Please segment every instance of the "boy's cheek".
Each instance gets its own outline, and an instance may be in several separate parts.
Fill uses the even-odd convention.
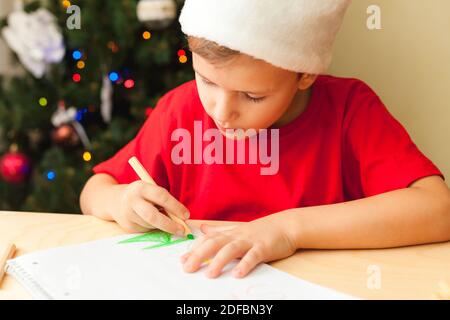
[[[214,93],[211,89],[205,88],[204,89],[201,85],[197,85],[199,97],[201,102],[203,106],[209,115],[209,111],[211,111],[211,106],[215,105],[214,104]]]

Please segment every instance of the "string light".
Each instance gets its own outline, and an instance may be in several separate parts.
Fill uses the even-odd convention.
[[[75,50],[72,54],[73,59],[76,60],[80,60],[82,56],[82,55],[81,51],[77,50]]]
[[[177,54],[179,58],[179,62],[182,63],[186,63],[188,59],[186,55],[186,51],[182,49],[181,49],[179,50],[178,50]]]
[[[85,62],[83,61],[78,61],[77,64],[77,68],[80,69],[84,69],[85,67]]]
[[[39,100],[39,105],[43,107],[47,106],[48,102],[46,98],[45,97],[41,97]]]
[[[65,1],[62,1],[62,4],[64,8],[67,8],[71,6],[71,2],[67,0],[63,0]]]
[[[112,72],[109,74],[109,78],[112,82],[116,82],[119,78],[119,74],[116,72]]]
[[[54,171],[50,170],[51,171],[47,171],[46,176],[47,180],[52,181],[56,178],[56,173]]]
[[[183,55],[179,57],[179,62],[184,64],[185,63],[186,63],[188,59],[187,56]]]
[[[126,80],[124,83],[124,87],[128,89],[130,89],[134,87],[135,85],[135,84],[134,80],[130,79]]]
[[[152,36],[150,32],[148,31],[144,31],[146,32],[143,32],[142,36],[144,40],[149,40],[151,37]]]
[[[73,81],[77,83],[81,81],[81,75],[77,73],[74,73],[72,77]]]
[[[83,159],[85,162],[89,162],[92,158],[92,156],[90,152],[88,151],[87,151],[83,153]]]

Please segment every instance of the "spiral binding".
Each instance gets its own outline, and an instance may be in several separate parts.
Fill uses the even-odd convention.
[[[23,286],[27,289],[34,298],[40,299],[53,300],[51,296],[33,277],[25,268],[15,261],[7,261],[6,272],[13,277]]]

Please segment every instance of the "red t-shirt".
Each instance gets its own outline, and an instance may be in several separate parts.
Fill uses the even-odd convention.
[[[248,221],[287,209],[336,203],[356,199],[407,187],[417,179],[432,175],[443,175],[436,166],[419,151],[404,128],[388,111],[377,95],[361,80],[322,75],[318,77],[312,88],[311,99],[305,111],[290,123],[279,129],[279,171],[273,175],[261,175],[260,168],[268,166],[260,163],[252,164],[215,164],[174,164],[171,158],[171,149],[180,142],[171,140],[171,133],[178,128],[186,128],[194,137],[194,121],[202,121],[204,130],[217,127],[204,110],[199,97],[195,80],[186,83],[170,91],[162,97],[135,138],[110,159],[94,167],[94,173],[106,173],[114,177],[122,185],[139,179],[127,162],[130,157],[136,156],[159,185],[167,189],[190,210],[192,219]],[[211,142],[202,142],[203,149]],[[224,144],[228,138],[221,136]]]

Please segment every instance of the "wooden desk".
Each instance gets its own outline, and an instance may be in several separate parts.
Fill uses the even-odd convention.
[[[450,282],[450,242],[438,244],[379,250],[317,250],[299,251],[292,257],[273,263],[274,267],[306,280],[344,292],[361,298],[376,299],[430,299],[437,290],[439,281],[445,279]],[[90,216],[57,214],[0,212],[0,244],[7,242],[14,242],[18,248],[17,256],[36,250],[84,242],[124,234],[116,223],[102,221]],[[31,299],[28,294],[12,277],[6,276],[0,291],[0,299]],[[381,287],[377,289],[377,283],[370,280],[380,280]],[[192,223],[199,224],[199,220]]]

